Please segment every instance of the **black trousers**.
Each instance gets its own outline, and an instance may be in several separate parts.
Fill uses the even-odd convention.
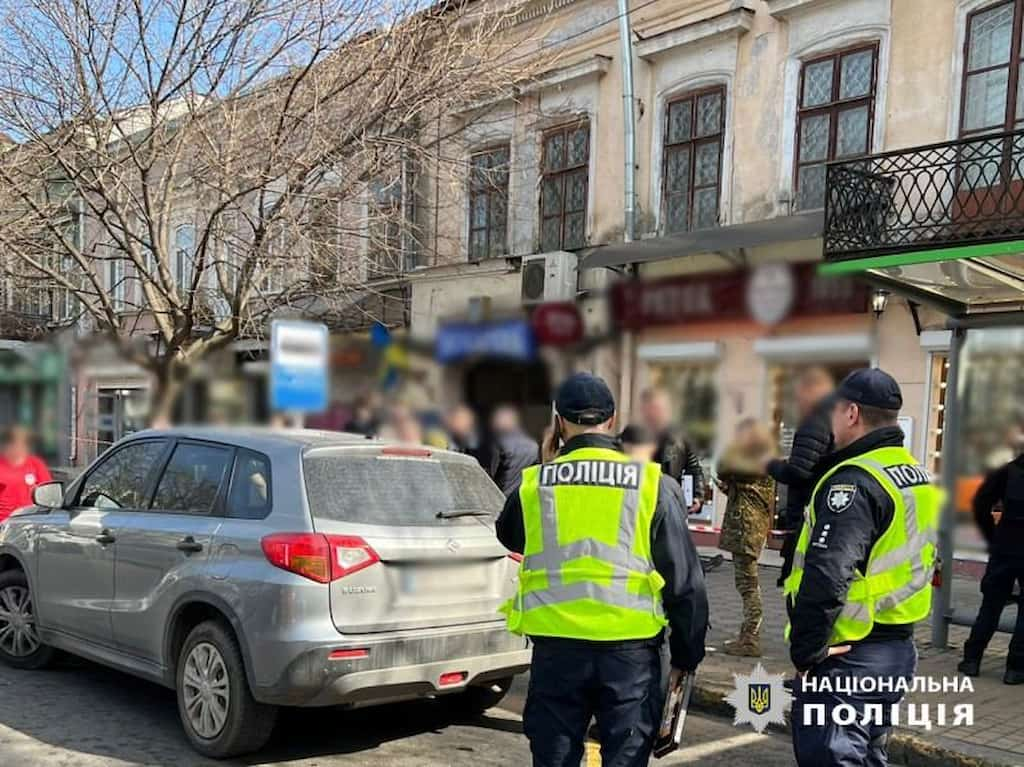
[[[1011,596],[1015,582],[1019,583],[1024,593],[1024,558],[1007,556],[996,553],[990,557],[981,585],[982,604],[964,649],[964,659],[980,661],[986,647],[997,629],[1003,610]],[[1017,606],[1017,619],[1007,658],[1007,669],[1024,672],[1024,602]]]
[[[840,686],[849,690],[854,678],[886,679],[893,685],[901,678],[909,681],[915,673],[917,657],[914,642],[910,639],[855,643],[848,653],[830,657],[808,672],[810,676],[829,679],[829,692],[806,689],[798,677],[794,682],[794,699],[792,713],[792,735],[796,760],[799,767],[884,767],[888,764],[887,741],[892,728],[890,719],[891,705],[900,701],[902,693],[894,691],[858,692],[854,694],[839,692]],[[858,716],[848,725],[838,725],[831,713],[843,704],[853,707]],[[882,705],[885,716],[880,723],[866,716],[868,705]],[[825,709],[825,724],[820,724],[810,713],[812,705],[823,705]]]
[[[592,715],[597,719],[603,767],[646,767],[661,714],[664,696],[660,652],[657,646],[638,644],[620,644],[603,647],[540,640],[534,647],[527,701],[524,712],[524,729],[530,743],[534,767],[579,767],[584,750],[584,741]]]

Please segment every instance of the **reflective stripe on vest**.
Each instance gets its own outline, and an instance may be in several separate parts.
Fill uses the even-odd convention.
[[[934,565],[939,509],[942,495],[940,489],[919,482],[905,486],[900,485],[890,470],[903,465],[917,466],[912,456],[901,448],[881,448],[838,464],[820,480],[814,489],[794,555],[792,571],[785,584],[787,598],[794,598],[802,581],[806,554],[815,522],[814,504],[819,492],[836,472],[848,465],[859,466],[883,486],[897,504],[890,527],[876,541],[869,556],[866,573],[857,572],[849,588],[846,600],[833,632],[832,642],[853,641],[867,635],[875,622],[910,622],[924,618],[929,611],[930,599],[922,598],[930,582]],[[902,541],[890,549],[885,549],[902,513],[903,518]],[[919,509],[917,492],[924,490],[926,508]],[[877,455],[888,455],[895,461],[891,463],[876,460]],[[909,563],[909,579],[905,580],[905,566]]]
[[[524,557],[522,570],[557,572],[565,562],[585,557],[591,557],[611,564],[620,571],[647,572],[651,567],[649,562],[633,553],[640,496],[640,488],[625,488],[620,514],[618,542],[613,546],[589,537],[560,547],[557,537],[557,516],[553,486],[539,486],[538,491],[541,509],[543,548],[541,552]],[[562,603],[585,598],[590,598],[611,604],[637,610],[652,610],[652,600],[649,596],[631,593],[626,589],[627,577],[613,578],[610,587],[590,580],[566,584],[559,578],[550,578],[546,589],[526,592],[522,597],[522,609],[527,610],[540,606]],[[662,610],[660,600],[656,600],[653,609],[660,615]]]
[[[525,556],[521,564],[517,596],[503,607],[511,631],[531,635],[603,640],[637,639],[653,637],[666,625],[659,591],[664,582],[649,558],[650,529],[661,471],[657,465],[630,462],[621,452],[600,448],[584,448],[560,457],[555,462],[525,470],[520,490],[526,534]]]

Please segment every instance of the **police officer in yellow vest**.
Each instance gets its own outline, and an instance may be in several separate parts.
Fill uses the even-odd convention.
[[[789,632],[791,658],[798,671],[792,719],[794,750],[799,766],[887,765],[886,741],[891,727],[892,706],[902,699],[899,680],[912,678],[918,658],[913,640],[914,624],[929,615],[941,492],[903,444],[904,436],[896,421],[903,399],[895,379],[879,369],[853,371],[838,387],[831,421],[836,449],[812,496],[798,542],[793,567],[784,589],[792,608]],[[851,723],[848,705],[857,713]]]
[[[536,767],[579,767],[590,717],[597,716],[603,764],[624,767],[647,765],[662,706],[665,682],[662,678],[660,652],[666,625],[670,627],[671,663],[675,669],[694,670],[703,658],[708,609],[700,562],[685,525],[685,506],[679,485],[662,474],[658,464],[633,462],[622,453],[614,434],[614,400],[602,379],[580,372],[562,383],[556,395],[556,432],[566,441],[554,461],[525,469],[518,492],[512,492],[497,523],[498,537],[509,550],[523,554],[517,596],[505,607],[510,630],[533,638],[534,650],[524,724]]]

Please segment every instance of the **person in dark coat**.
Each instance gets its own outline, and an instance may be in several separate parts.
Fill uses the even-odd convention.
[[[819,366],[805,368],[799,377],[796,390],[797,403],[801,419],[795,434],[788,459],[772,459],[767,463],[766,470],[769,476],[779,483],[787,486],[786,506],[781,515],[780,525],[782,529],[790,531],[783,543],[782,552],[783,564],[777,584],[780,588],[791,571],[794,550],[806,507],[814,487],[825,467],[825,460],[832,449],[833,440],[830,422],[833,401],[831,395],[836,384],[828,370]]]
[[[521,478],[522,470],[539,462],[540,456],[538,443],[521,429],[517,409],[503,404],[494,411],[491,420],[492,448],[493,452],[491,477],[506,496],[517,489]]]
[[[693,495],[687,510],[690,514],[700,512],[705,494],[705,479],[698,454],[679,429],[674,426],[670,398],[665,390],[658,388],[649,388],[641,393],[641,406],[642,418],[647,429],[655,437],[656,445],[653,461],[660,464],[664,473],[683,486],[685,476],[692,477]]]
[[[968,676],[978,676],[983,654],[999,623],[1004,607],[1011,598],[1015,581],[1024,595],[1024,453],[987,476],[976,493],[973,503],[973,510],[979,528],[989,545],[989,559],[981,585],[983,601],[964,649],[964,658],[957,669]],[[1024,684],[1024,600],[1018,603],[1017,620],[1008,651],[1004,681],[1008,684]]]

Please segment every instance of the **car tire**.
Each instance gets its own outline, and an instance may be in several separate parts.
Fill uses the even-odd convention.
[[[52,662],[56,651],[39,640],[35,616],[34,603],[27,577],[22,570],[12,569],[0,573],[0,661],[14,668],[29,670],[43,669]]]
[[[483,684],[470,686],[464,691],[453,696],[451,702],[457,712],[465,716],[477,716],[489,709],[498,705],[508,693],[513,683],[513,677],[506,677]]]
[[[179,654],[176,671],[176,690],[179,713],[184,730],[193,748],[204,756],[221,759],[252,753],[262,748],[270,737],[277,715],[277,707],[256,702],[249,688],[242,655],[235,637],[220,621],[210,620],[197,625],[188,635]]]

